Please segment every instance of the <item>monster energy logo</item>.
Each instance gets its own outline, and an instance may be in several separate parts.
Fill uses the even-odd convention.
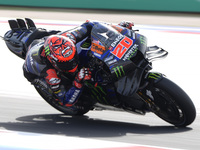
[[[161,78],[162,74],[158,73],[149,73],[148,78],[154,79],[158,80],[157,79]]]
[[[46,46],[44,50],[45,50],[46,57],[48,55],[50,55],[50,50],[49,46]]]
[[[147,45],[146,44],[146,40],[144,36],[140,36],[140,40],[141,44]]]
[[[134,56],[138,49],[138,46],[140,45],[135,44],[134,45],[127,53],[127,55],[126,53],[123,59],[124,61],[129,60]]]
[[[105,104],[109,104],[108,101],[107,101],[105,96],[107,95],[105,91],[104,91],[102,87],[98,86],[95,86],[95,87],[91,84],[87,82],[86,83],[91,89],[92,95],[90,96],[94,99],[97,99],[98,102]]]
[[[88,48],[90,45],[90,43],[86,42],[85,41],[81,47],[84,48]]]
[[[113,69],[117,77],[118,78],[124,76],[125,74],[123,67],[124,66],[118,66],[114,68]]]

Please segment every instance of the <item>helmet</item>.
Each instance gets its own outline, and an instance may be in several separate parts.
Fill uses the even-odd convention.
[[[52,35],[48,37],[44,43],[44,46],[45,54],[50,63],[58,70],[64,72],[70,72],[74,73],[77,69],[78,65],[78,57],[74,43],[68,38],[64,36],[60,35]]]

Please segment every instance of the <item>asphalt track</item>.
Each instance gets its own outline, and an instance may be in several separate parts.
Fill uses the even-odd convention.
[[[186,128],[176,128],[165,122],[160,119],[152,114],[148,114],[144,116],[140,116],[134,115],[128,113],[120,112],[106,111],[102,111],[88,112],[85,116],[81,117],[72,117],[66,116],[57,111],[52,108],[45,102],[40,100],[20,98],[14,98],[4,97],[0,96],[1,102],[0,108],[1,112],[0,119],[0,129],[15,131],[25,132],[46,134],[53,135],[60,135],[70,137],[76,137],[87,138],[110,141],[130,143],[173,148],[180,149],[195,150],[199,150],[200,145],[199,141],[200,137],[200,123],[199,125],[200,118],[198,114],[195,122],[190,126]]]
[[[6,130],[17,131],[55,135],[63,135],[69,137],[77,137],[97,139],[109,141],[122,142],[128,143],[149,145],[163,147],[167,147],[179,149],[195,150],[199,150],[200,146],[199,139],[200,141],[200,117],[198,113],[194,123],[186,128],[176,128],[156,117],[152,114],[148,114],[145,116],[130,115],[129,113],[108,111],[89,112],[84,117],[70,117],[64,115],[52,108],[45,102],[39,98],[37,99],[29,97],[14,97],[7,95],[0,95],[0,129]],[[142,13],[130,14],[115,12],[88,11],[80,10],[75,11],[71,10],[57,10],[54,12],[56,10],[39,9],[35,9],[31,11],[27,8],[24,10],[19,10],[19,8],[10,8],[13,10],[8,10],[3,7],[0,11],[0,17],[20,18],[27,17],[41,19],[50,19],[55,20],[84,21],[87,19],[94,19],[112,22],[119,22],[122,20],[133,20],[139,24],[158,25],[189,26],[198,27],[200,22],[199,15],[197,14],[181,16],[181,14],[157,14],[146,14]]]

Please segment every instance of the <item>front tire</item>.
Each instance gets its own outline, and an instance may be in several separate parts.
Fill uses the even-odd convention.
[[[170,80],[164,77],[161,78],[163,79],[161,79],[157,82],[152,83],[146,90],[147,91],[151,91],[151,96],[148,98],[151,98],[154,103],[154,104],[157,109],[154,109],[154,113],[159,117],[169,123],[174,125],[178,127],[184,127],[189,125],[195,120],[196,114],[196,110],[194,105],[191,99],[190,98],[180,87]]]

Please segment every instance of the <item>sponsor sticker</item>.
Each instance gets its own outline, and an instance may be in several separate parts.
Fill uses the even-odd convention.
[[[105,49],[105,47],[95,43],[92,43],[91,51],[92,51],[101,55],[104,53]]]
[[[112,43],[111,45],[112,47],[116,46],[113,51],[111,53],[117,57],[117,58],[121,59],[127,51],[132,45],[133,44],[133,40],[125,36],[117,45],[114,43],[116,43],[117,40]]]

